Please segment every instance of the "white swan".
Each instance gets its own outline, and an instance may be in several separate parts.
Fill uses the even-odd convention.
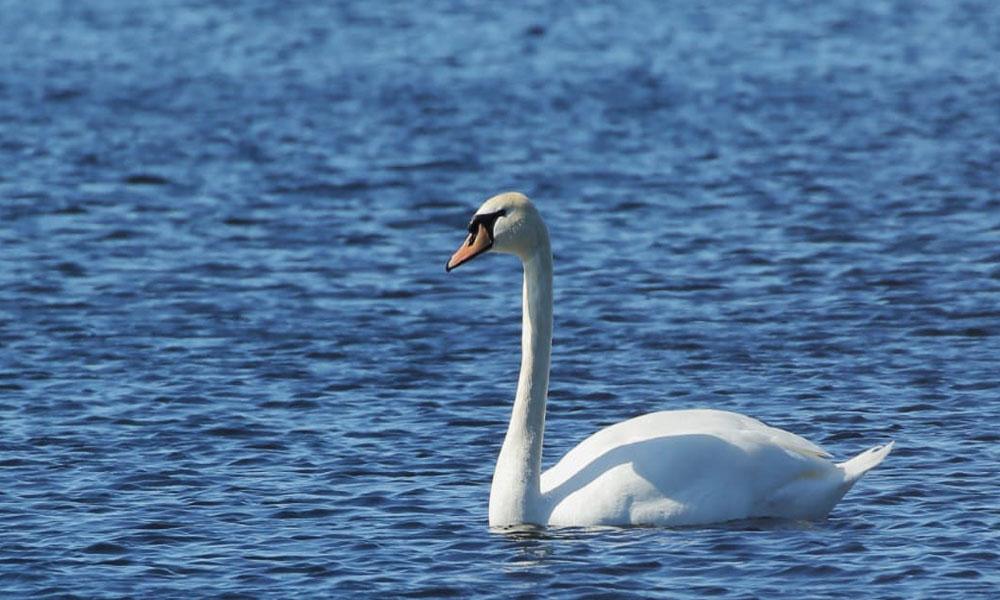
[[[665,411],[647,414],[608,427],[588,437],[545,473],[540,472],[552,336],[552,257],[547,229],[533,204],[522,193],[504,193],[487,200],[473,216],[466,240],[445,266],[448,271],[489,250],[520,256],[524,270],[521,368],[510,424],[495,467],[489,502],[489,523],[492,528],[526,524],[558,526],[629,525],[684,526],[760,517],[810,520],[823,518],[863,474],[880,463],[891,450],[893,443],[871,449],[841,464],[832,463],[827,452],[803,438],[740,414],[710,409]]]

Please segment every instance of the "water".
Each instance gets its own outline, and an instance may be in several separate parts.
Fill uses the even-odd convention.
[[[682,597],[995,597],[1000,587],[1000,436],[1000,7],[994,2],[935,3],[750,1],[736,8],[688,2],[546,3],[507,9],[497,3],[67,2],[0,2],[0,554],[0,592],[6,597],[560,596],[624,594]],[[520,272],[510,257],[485,257],[447,276],[443,266],[480,201],[507,188],[535,197],[552,231],[556,268],[555,349],[544,462],[550,464],[594,429],[652,410],[707,406],[744,412],[817,441],[841,458],[894,438],[898,449],[821,523],[752,522],[696,529],[574,530],[497,534],[486,528],[488,486],[508,414],[518,365]]]

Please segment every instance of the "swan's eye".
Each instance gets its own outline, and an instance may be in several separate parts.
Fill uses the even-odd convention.
[[[472,237],[470,243],[475,240],[478,231],[478,227],[481,223],[488,232],[492,241],[494,226],[499,217],[506,215],[506,210],[502,209],[493,213],[481,214],[474,215],[468,226],[468,230]]]

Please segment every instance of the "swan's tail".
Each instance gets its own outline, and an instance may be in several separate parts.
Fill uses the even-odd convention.
[[[893,448],[895,442],[889,442],[888,444],[871,448],[861,453],[849,460],[837,465],[844,471],[845,477],[845,482],[848,486],[852,485],[868,471],[880,464]]]

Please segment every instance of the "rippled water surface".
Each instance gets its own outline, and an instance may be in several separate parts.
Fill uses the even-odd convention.
[[[660,2],[530,3],[514,9],[487,2],[25,2],[0,0],[0,590],[4,597],[402,596],[569,597],[610,594],[692,597],[996,597],[1000,583],[1000,11],[995,2]],[[507,188],[535,197],[552,231],[556,268],[555,346],[545,464],[597,428],[652,410],[705,406],[740,411],[807,436],[842,458],[893,438],[898,448],[821,523],[752,522],[705,528],[490,532],[485,524],[489,482],[510,407],[518,364],[520,271],[511,257],[485,257],[447,276],[442,268],[480,201]]]

